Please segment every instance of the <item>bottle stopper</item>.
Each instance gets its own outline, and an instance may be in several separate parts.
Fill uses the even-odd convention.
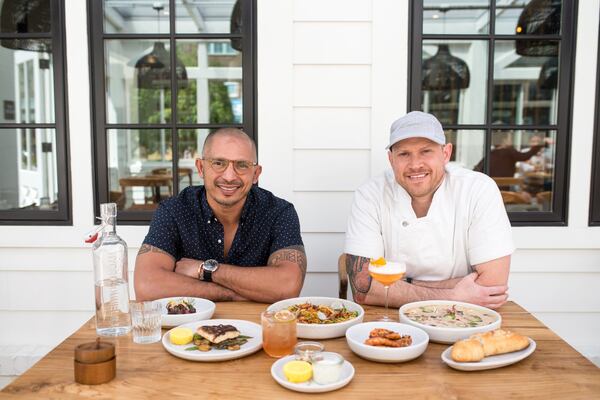
[[[79,345],[75,348],[74,371],[75,381],[82,384],[91,385],[106,383],[113,379],[116,375],[116,364],[115,347],[112,343],[104,342],[98,338],[95,342],[86,343]]]

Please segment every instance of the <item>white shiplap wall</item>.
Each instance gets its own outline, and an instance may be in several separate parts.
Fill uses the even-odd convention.
[[[389,124],[407,110],[408,2],[393,0],[258,0],[258,85],[259,157],[264,169],[260,185],[294,202],[300,217],[310,268],[302,294],[337,295],[336,262],[343,248],[345,224],[355,188],[388,166],[384,150]],[[73,191],[73,227],[0,227],[0,375],[14,375],[23,371],[32,360],[60,342],[92,315],[93,303],[91,253],[81,239],[93,222],[90,108],[85,1],[66,0],[71,180]],[[600,327],[600,228],[587,227],[593,122],[595,66],[599,0],[592,0],[579,3],[578,32],[572,151],[574,161],[570,168],[569,227],[514,228],[514,236],[518,249],[514,257],[510,285],[511,296],[590,358],[600,357],[600,347],[595,334]],[[130,266],[147,228],[129,226],[118,229],[130,246]]]

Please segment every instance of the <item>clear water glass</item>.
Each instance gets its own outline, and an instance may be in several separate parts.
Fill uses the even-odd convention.
[[[130,305],[130,310],[132,322],[132,326],[133,342],[142,344],[158,342],[161,338],[161,306],[160,302],[146,301],[148,302],[132,302]]]

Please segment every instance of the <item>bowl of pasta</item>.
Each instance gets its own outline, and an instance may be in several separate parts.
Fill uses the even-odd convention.
[[[297,336],[301,338],[310,339],[326,339],[340,337],[344,336],[348,328],[363,321],[364,315],[364,309],[359,305],[351,301],[337,298],[323,297],[300,297],[283,300],[275,303],[268,307],[268,311],[278,311],[286,309],[294,313],[297,319]]]

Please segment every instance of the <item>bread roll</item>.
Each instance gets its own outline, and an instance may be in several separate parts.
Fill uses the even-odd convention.
[[[452,349],[451,356],[454,361],[461,362],[476,362],[481,361],[484,357],[494,355],[507,353],[521,350],[529,346],[529,341],[527,337],[505,330],[499,329],[497,330],[473,335],[468,339],[462,340],[455,343]]]

